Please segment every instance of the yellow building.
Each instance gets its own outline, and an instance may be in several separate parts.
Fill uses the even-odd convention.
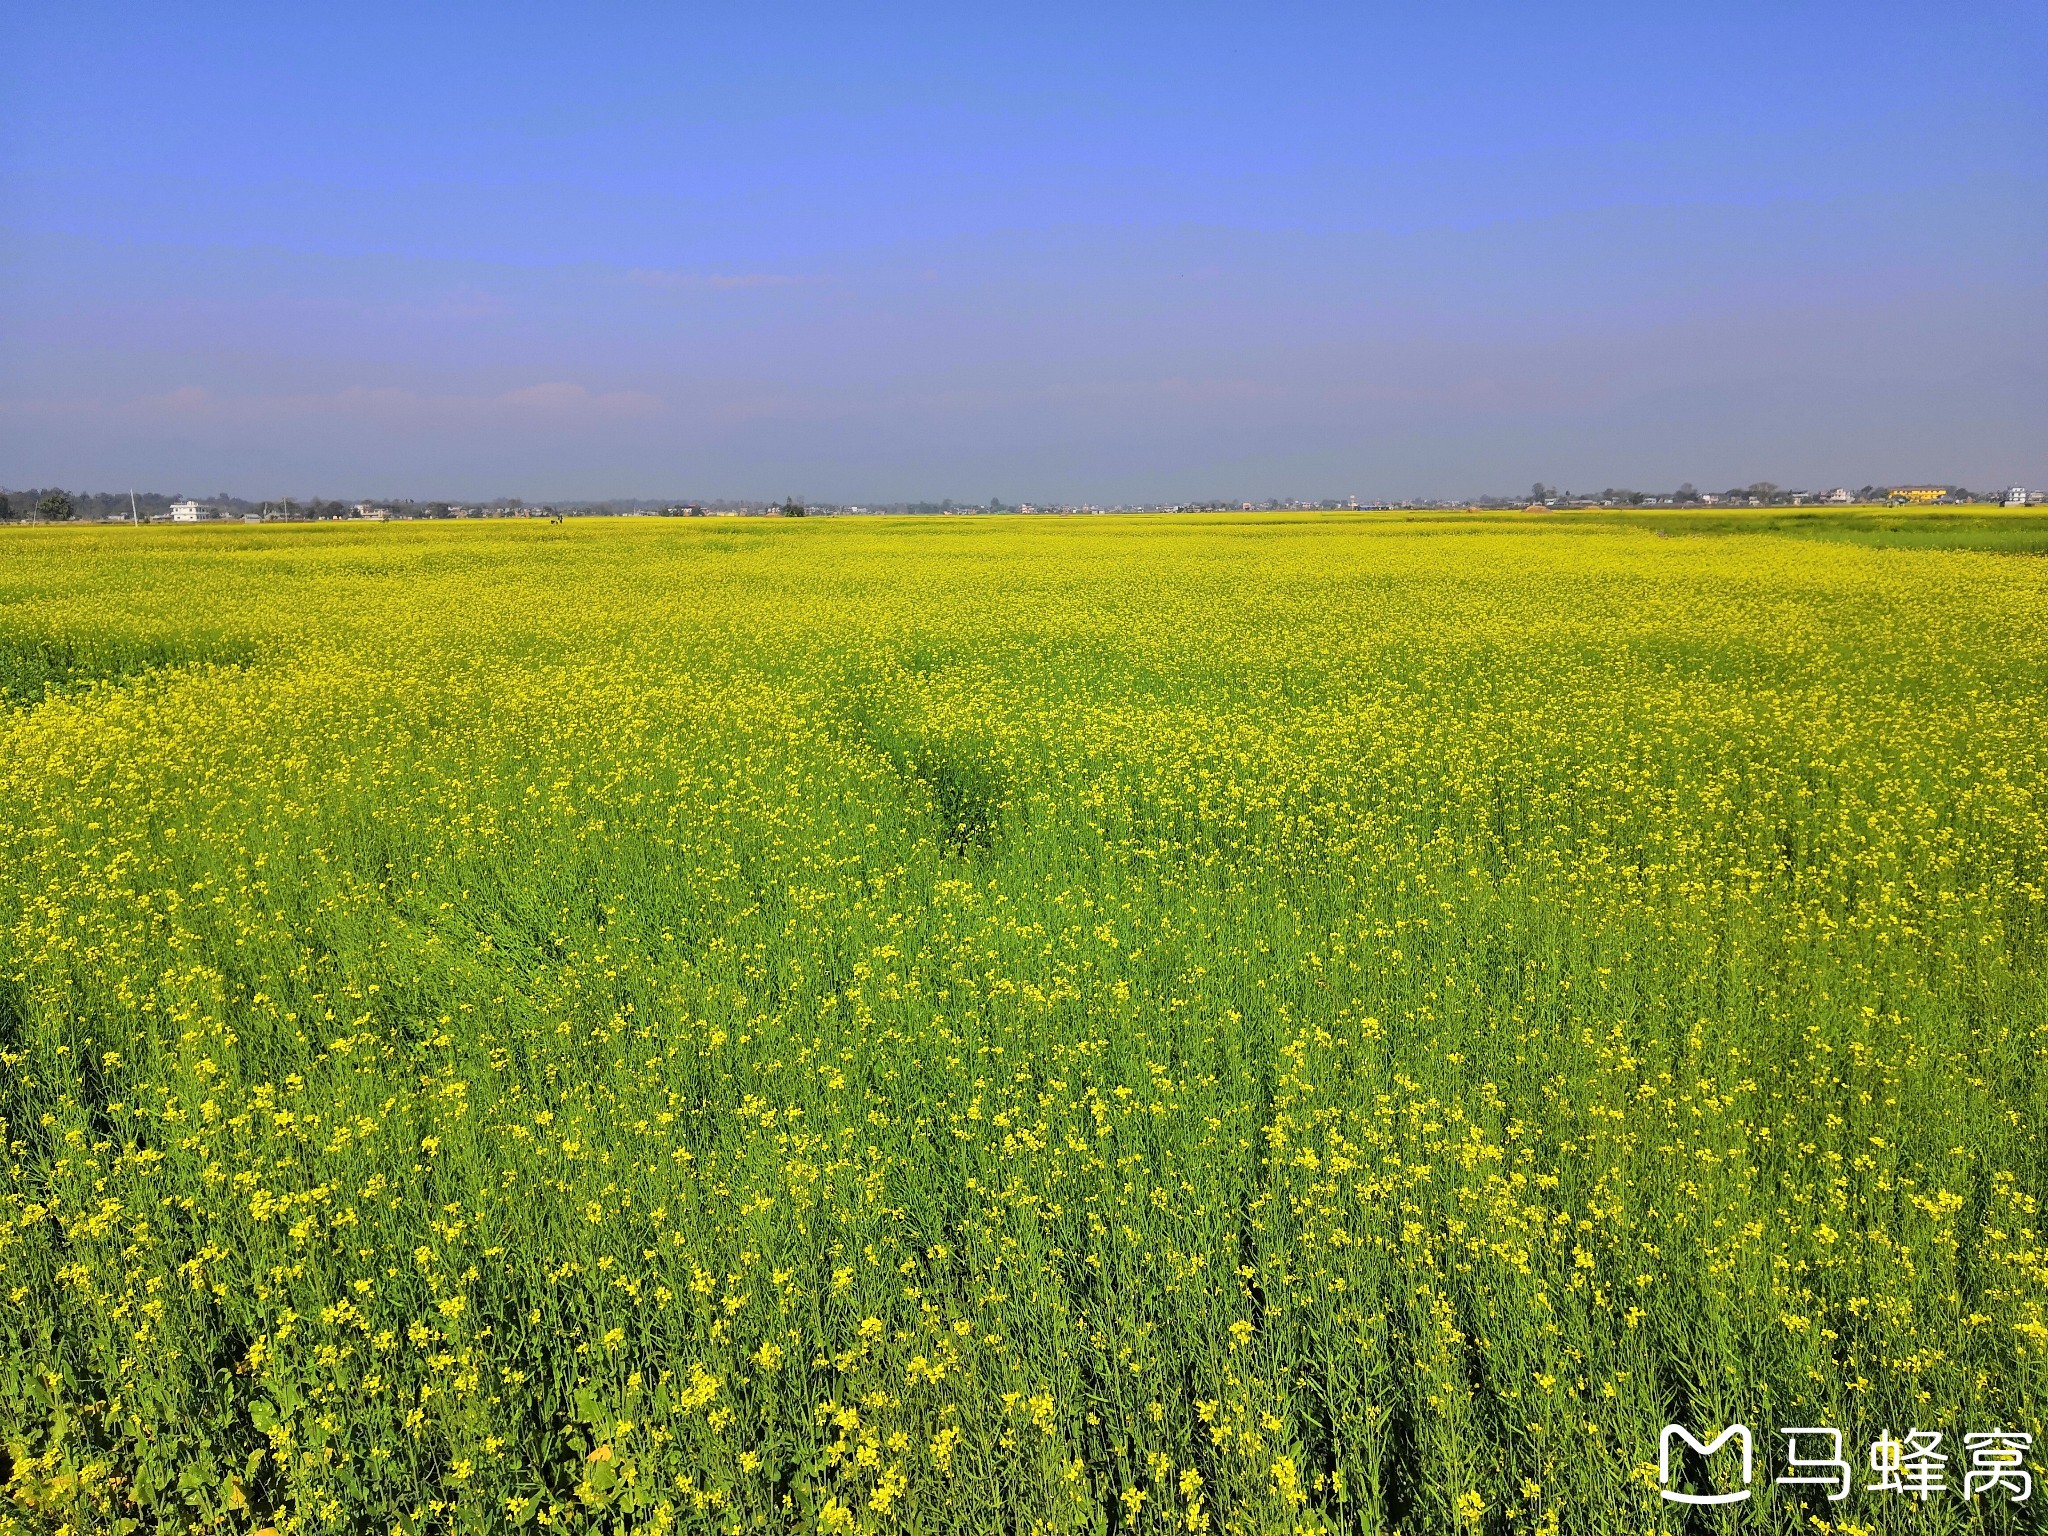
[[[1947,488],[1936,486],[1908,486],[1890,488],[1887,494],[1892,501],[1913,504],[1933,503],[1942,499],[1947,493]]]

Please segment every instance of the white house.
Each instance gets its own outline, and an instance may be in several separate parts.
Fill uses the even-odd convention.
[[[363,503],[354,505],[353,512],[358,519],[371,520],[386,520],[388,516],[388,509],[370,503]]]
[[[206,508],[196,501],[186,500],[172,503],[170,513],[172,521],[183,523],[193,523],[201,520],[206,514]]]
[[[2004,502],[2005,506],[2023,506],[2028,504],[2028,494],[2024,487],[2014,486],[2008,489],[2005,495]]]
[[[1834,504],[1848,504],[1854,501],[1853,494],[1846,488],[1839,487],[1830,491],[1824,498],[1826,502]]]

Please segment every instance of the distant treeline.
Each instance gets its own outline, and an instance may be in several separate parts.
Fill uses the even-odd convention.
[[[319,497],[254,500],[221,493],[210,496],[152,492],[71,492],[56,486],[0,490],[0,520],[92,521],[169,519],[174,502],[195,501],[206,518],[228,521],[259,517],[269,520],[314,521],[353,517],[359,504],[399,518],[428,519],[477,515],[555,514],[610,515],[659,509],[673,513],[711,509],[768,510],[777,503],[703,502],[683,507],[671,502],[621,499],[550,506],[530,505],[515,497],[467,503],[405,499],[382,499],[357,503]]]
[[[222,495],[201,498],[175,493],[141,492],[70,492],[58,487],[0,490],[0,519],[40,519],[52,521],[168,518],[174,501],[199,500],[214,516],[231,519],[243,516],[289,516],[306,519],[346,516],[351,510],[348,504],[320,499],[262,502]]]
[[[1855,503],[1885,502],[1898,494],[1896,485],[1865,485],[1852,490],[1847,487],[1809,490],[1785,488],[1766,480],[1717,492],[1699,490],[1687,482],[1673,491],[1645,491],[1610,486],[1595,492],[1572,492],[1539,481],[1532,486],[1528,499],[1545,504],[1591,504],[1621,506],[1734,504],[1771,506],[1821,502],[1843,491]],[[1943,500],[1958,503],[1998,501],[2000,494],[1975,492],[1961,486],[1920,486],[1921,492],[1940,490]],[[1508,505],[1523,500],[1519,497],[1481,497],[1478,505]]]
[[[168,516],[171,502],[178,497],[156,493],[72,493],[56,487],[0,491],[0,519],[19,519],[40,518],[55,521],[137,516],[145,520],[153,516]]]
[[[153,492],[69,492],[57,487],[0,490],[0,520],[87,521],[169,519],[174,502],[197,501],[206,519],[315,521],[350,518],[362,507],[368,515],[410,520],[481,516],[690,516],[721,513],[803,515],[854,513],[929,516],[974,512],[1004,513],[1035,510],[1029,503],[925,501],[849,505],[741,500],[672,501],[629,499],[528,504],[515,497],[468,503],[395,499],[356,503],[317,497],[255,501],[222,493],[208,498]],[[1365,502],[1355,498],[1250,501],[1200,500],[1103,508],[1039,505],[1037,511],[1189,512],[1251,510],[1417,509],[1474,506],[1485,508],[1518,507],[1529,501],[1554,507],[1759,506],[1818,505],[1833,499],[1867,504],[1898,500],[1953,503],[2000,502],[2002,494],[1975,492],[1962,487],[1919,486],[1909,494],[1894,486],[1865,485],[1855,489],[1793,490],[1763,481],[1718,492],[1701,492],[1688,482],[1673,491],[1644,491],[1619,487],[1574,492],[1538,481],[1523,495]]]

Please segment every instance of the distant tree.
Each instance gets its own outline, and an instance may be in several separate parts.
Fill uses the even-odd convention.
[[[54,488],[44,494],[36,504],[36,514],[39,518],[50,521],[67,521],[73,516],[74,504],[69,494],[60,489]]]
[[[1676,494],[1677,499],[1682,502],[1693,502],[1698,500],[1699,493],[1689,481],[1681,485]]]
[[[4,493],[0,493],[0,520],[12,520],[16,514],[16,508],[12,499]]]
[[[1769,482],[1756,482],[1747,488],[1746,494],[1766,502],[1775,500],[1779,495],[1779,488],[1776,484]]]
[[[780,509],[780,514],[787,518],[800,518],[806,516],[806,509],[804,505],[793,497],[786,500]]]

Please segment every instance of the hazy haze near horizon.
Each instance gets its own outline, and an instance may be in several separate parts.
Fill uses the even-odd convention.
[[[1674,15],[1622,6],[1409,8],[1042,6],[996,18],[948,7],[825,8],[360,6],[328,15],[229,5],[193,13],[93,3],[8,10],[0,152],[0,483],[275,494],[580,497],[664,495],[1153,500],[1199,495],[1457,495],[1525,486],[1913,479],[2048,482],[2048,15],[2037,5],[1733,5]]]

